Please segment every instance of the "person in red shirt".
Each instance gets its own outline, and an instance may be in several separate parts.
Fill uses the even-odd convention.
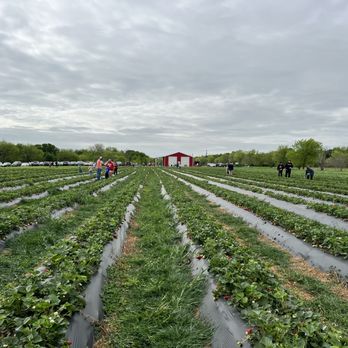
[[[113,161],[110,159],[108,162],[107,167],[108,165],[110,176],[113,175],[115,169],[115,165]]]

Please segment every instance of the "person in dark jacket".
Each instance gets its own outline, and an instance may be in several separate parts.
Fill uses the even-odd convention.
[[[278,172],[278,176],[282,176],[283,175],[284,165],[282,162],[280,162],[277,167]]]
[[[234,168],[234,167],[233,163],[230,163],[230,161],[227,165],[227,175],[232,175]]]
[[[291,171],[293,167],[293,165],[291,161],[289,160],[285,165],[285,177],[290,177],[291,175]]]
[[[305,173],[305,177],[308,179],[313,180],[314,174],[314,170],[311,168],[307,166],[306,169]]]

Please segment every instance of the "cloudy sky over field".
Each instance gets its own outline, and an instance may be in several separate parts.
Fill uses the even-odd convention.
[[[80,148],[98,143],[115,146],[121,149],[137,149],[156,156],[179,150],[191,154],[225,152],[237,149],[271,150],[282,144],[292,144],[295,140],[313,137],[328,147],[348,145],[348,2],[344,0],[245,1],[241,0],[180,0],[176,1],[132,0],[50,0],[1,0],[0,6],[0,140],[25,143],[37,143],[50,142],[60,147]]]

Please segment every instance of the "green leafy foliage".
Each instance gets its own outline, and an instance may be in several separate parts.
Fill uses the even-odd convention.
[[[210,191],[234,204],[252,212],[270,222],[284,228],[289,232],[307,242],[311,242],[312,246],[321,248],[336,256],[341,256],[348,259],[348,232],[336,229],[312,220],[303,217],[289,211],[285,211],[270,204],[253,197],[249,197],[236,192],[232,192],[222,188],[217,187],[205,181],[200,181],[190,177],[185,176],[184,179]]]
[[[18,285],[14,286],[8,284],[5,290],[0,296],[0,340],[4,346],[15,347],[67,347],[68,345],[64,338],[69,318],[83,306],[82,291],[99,264],[101,253],[105,244],[113,238],[114,232],[121,223],[123,219],[127,205],[131,202],[139,186],[140,176],[133,176],[128,179],[128,184],[121,188],[110,201],[108,205],[99,210],[97,214],[91,218],[78,228],[74,234],[61,240],[50,248],[40,266],[25,275]]]
[[[91,183],[52,195],[42,199],[33,201],[32,202],[13,207],[0,210],[0,238],[3,237],[10,232],[25,225],[35,223],[41,223],[48,220],[52,212],[58,209],[71,206],[77,203],[82,203],[87,199],[89,195],[106,185],[111,183],[113,181],[120,178],[130,173],[128,171],[124,171],[120,175],[109,180],[103,180]]]
[[[328,325],[322,321],[319,313],[306,309],[303,303],[282,286],[281,282],[270,269],[270,265],[261,260],[247,248],[239,245],[232,234],[227,232],[223,227],[212,218],[206,215],[203,209],[185,194],[186,187],[181,183],[163,175],[162,179],[171,195],[174,203],[178,209],[178,213],[181,221],[186,223],[191,237],[194,241],[202,246],[204,250],[204,254],[210,263],[210,270],[216,277],[218,284],[215,297],[223,297],[240,310],[244,318],[248,320],[252,326],[247,338],[257,347],[343,347],[348,345],[348,338],[346,334],[338,329],[333,325]]]

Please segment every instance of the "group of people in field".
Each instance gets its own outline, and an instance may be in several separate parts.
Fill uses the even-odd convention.
[[[111,176],[113,175],[117,175],[118,171],[118,166],[117,162],[110,159],[104,164],[102,160],[102,157],[99,157],[95,164],[96,172],[96,179],[99,180],[101,179],[102,174],[103,164],[105,167],[105,171],[104,176],[105,174],[105,179],[107,179]],[[91,172],[91,167],[90,169],[90,174]]]
[[[279,178],[283,176],[283,172],[285,169],[285,177],[291,178],[291,172],[293,167],[293,163],[289,160],[286,164],[283,164],[283,162],[280,162],[277,167],[278,174]],[[306,168],[305,174],[305,178],[312,180],[313,180],[314,174],[314,170],[308,166]],[[228,175],[232,175],[233,173],[234,168],[234,164],[231,162],[229,162],[226,167],[226,174]]]
[[[285,177],[289,177],[289,179],[291,175],[291,171],[293,167],[292,161],[291,163],[290,159],[285,165],[281,162],[277,165],[278,176],[283,176],[283,171],[285,168]],[[314,176],[314,170],[308,166],[306,168],[305,174],[305,178],[308,179],[313,180]]]

